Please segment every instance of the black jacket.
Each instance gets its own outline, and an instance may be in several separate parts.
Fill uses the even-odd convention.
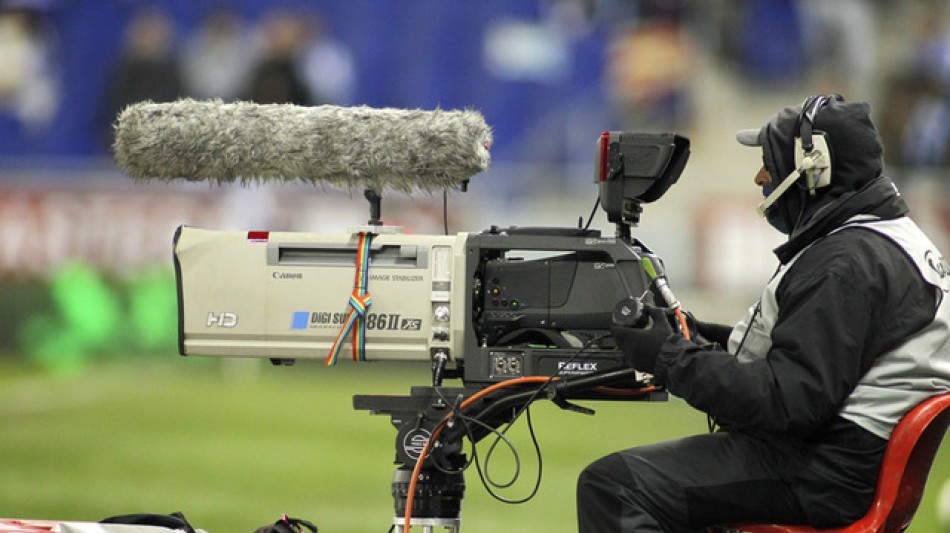
[[[776,204],[793,228],[789,240],[774,251],[783,265],[800,253],[774,289],[778,310],[770,333],[771,346],[764,358],[740,363],[734,354],[722,349],[703,348],[675,334],[666,341],[658,354],[655,377],[675,395],[714,417],[724,430],[752,433],[799,460],[790,460],[789,464],[810,466],[786,472],[787,482],[806,495],[801,503],[809,512],[813,526],[842,519],[834,511],[841,501],[870,503],[886,441],[836,414],[876,358],[933,321],[937,297],[932,286],[919,276],[913,262],[894,242],[876,232],[858,227],[838,230],[852,216],[863,214],[889,219],[906,216],[908,209],[891,181],[883,175],[882,144],[868,117],[868,105],[834,102],[819,113],[815,128],[828,132],[833,164],[832,185],[812,196],[803,188],[794,185]],[[794,145],[800,108],[789,108],[776,115],[760,132],[764,164],[774,178],[788,176],[794,169]]]
[[[932,321],[936,298],[932,287],[919,277],[907,274],[916,270],[908,257],[891,241],[873,232],[854,227],[825,236],[840,225],[831,218],[818,219],[775,251],[787,260],[808,243],[814,243],[791,267],[776,291],[780,312],[772,333],[772,347],[766,359],[742,365],[726,350],[708,350],[676,336],[665,343],[658,357],[656,376],[672,393],[713,416],[723,428],[755,430],[806,438],[833,421],[834,414],[876,357]],[[882,177],[834,208],[835,215],[847,220],[846,214],[872,214],[886,218],[902,216],[907,208],[887,179]],[[818,235],[806,241],[802,235]]]

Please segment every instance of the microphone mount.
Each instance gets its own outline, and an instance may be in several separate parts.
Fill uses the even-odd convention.
[[[369,211],[370,217],[367,223],[371,226],[382,226],[383,222],[381,218],[381,209],[382,197],[380,193],[370,188],[364,189],[364,197],[369,203]]]

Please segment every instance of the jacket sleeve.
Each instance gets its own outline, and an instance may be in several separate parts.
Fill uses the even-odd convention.
[[[875,311],[890,305],[893,294],[906,290],[933,299],[933,294],[914,276],[907,276],[908,259],[891,246],[890,259],[903,266],[905,270],[886,269],[873,254],[857,254],[851,246],[835,247],[833,243],[812,253],[807,252],[793,265],[777,289],[779,312],[771,333],[771,347],[765,357],[755,361],[741,363],[727,351],[704,349],[680,337],[673,337],[664,344],[658,356],[656,376],[673,393],[697,408],[711,414],[723,428],[752,428],[775,432],[811,433],[831,419],[883,347],[875,341],[869,342],[876,335],[899,339],[920,327],[927,317],[897,325],[885,323],[885,315]]]
[[[721,346],[727,346],[729,337],[733,329],[733,326],[696,320],[695,323],[697,331],[701,336],[710,341],[717,343]]]

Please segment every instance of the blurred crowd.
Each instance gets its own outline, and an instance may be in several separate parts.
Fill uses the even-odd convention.
[[[504,137],[509,119],[527,145],[538,144],[537,159],[558,157],[544,152],[570,150],[548,140],[553,130],[567,129],[551,115],[589,117],[584,126],[632,129],[671,128],[690,130],[697,109],[698,73],[704,62],[743,81],[751,94],[788,91],[789,87],[836,92],[874,102],[891,164],[902,169],[929,171],[950,167],[950,14],[944,0],[917,0],[895,3],[878,0],[529,0],[511,3],[486,2],[481,12],[501,11],[503,16],[473,20],[471,31],[486,42],[472,47],[461,28],[450,28],[436,46],[480,48],[478,57],[468,50],[462,57],[484,64],[476,73],[486,81],[483,90],[471,89],[468,77],[454,84],[443,79],[456,57],[409,51],[398,62],[392,85],[413,84],[421,102],[397,101],[396,105],[426,105],[451,100],[450,92],[458,94],[466,106],[489,109],[502,98],[490,83],[501,79],[510,102],[491,118],[499,122],[497,137]],[[95,114],[101,150],[107,149],[113,118],[124,105],[141,100],[168,101],[184,96],[248,100],[263,103],[392,105],[357,94],[358,69],[379,70],[397,44],[385,45],[385,38],[404,41],[422,38],[374,27],[348,32],[349,41],[336,36],[330,19],[311,7],[269,7],[248,18],[246,10],[218,7],[185,24],[166,9],[175,2],[126,3],[121,45],[104,74]],[[53,130],[66,91],[62,75],[67,47],[81,46],[58,25],[56,0],[7,0],[0,8],[0,154],[18,154],[18,140]],[[551,85],[562,84],[546,116],[542,113],[517,121],[539,99],[532,93],[520,100],[517,93],[527,85]],[[353,53],[354,34],[383,45],[369,52],[383,57],[379,63]],[[591,97],[577,79],[603,78],[603,93]],[[426,74],[412,63],[413,55],[420,61],[450,63]],[[592,34],[603,40],[602,48],[580,48]],[[370,0],[353,5],[379,12]],[[590,110],[602,100],[606,104],[602,115]],[[591,50],[603,55],[593,58],[603,65],[591,66]],[[544,132],[546,142],[531,141]],[[585,128],[584,155],[590,138]],[[469,65],[457,64],[459,75]],[[564,72],[578,71],[573,79]]]
[[[176,53],[175,23],[158,8],[146,8],[135,15],[125,32],[125,47],[109,83],[104,117],[106,125],[127,105],[144,100],[164,102],[187,96],[204,99],[217,98],[227,101],[242,100],[266,104],[286,103],[299,105],[348,104],[353,81],[353,60],[345,47],[329,37],[318,14],[309,12],[304,18],[299,12],[275,11],[266,15],[257,26],[249,27],[233,12],[221,8],[208,16],[197,30],[183,40],[180,53]]]
[[[905,62],[885,79],[885,85],[887,107],[885,131],[890,137],[890,145],[894,148],[889,155],[889,161],[904,167],[916,169],[938,169],[950,167],[950,25],[946,22],[950,10],[945,3],[938,3],[928,10],[922,10],[911,24],[917,31],[912,36],[912,52]]]
[[[732,71],[750,87],[750,93],[790,92],[798,88],[815,92],[837,92],[849,98],[872,100],[888,151],[888,163],[905,175],[950,168],[950,8],[943,0],[888,3],[865,0],[736,0],[717,3],[725,8],[706,12],[715,20],[697,25],[694,2],[654,2],[664,16],[649,18],[623,32],[613,43],[612,79],[610,85],[614,98],[624,103],[616,108],[640,119],[659,116],[659,127],[689,122],[696,90],[695,73],[700,49],[713,50],[718,64]]]
[[[58,94],[60,90],[55,70],[55,58],[57,42],[55,31],[40,14],[27,9],[7,9],[0,12],[0,121],[0,129],[7,130],[18,128],[18,122],[23,128],[31,130],[43,127],[51,120],[56,110]]]
[[[319,16],[311,11],[302,17],[300,12],[276,11],[269,13],[254,27],[250,27],[234,12],[223,9],[211,13],[197,29],[183,40],[180,52],[176,51],[176,34],[173,20],[157,8],[151,7],[137,13],[125,31],[125,47],[111,80],[109,99],[113,110],[140,100],[168,101],[184,95],[200,98],[242,99],[263,103],[287,103],[303,105],[348,103],[353,80],[352,59],[344,45],[330,39]]]
[[[350,103],[354,78],[353,59],[346,46],[331,38],[319,13],[311,11],[273,9],[251,24],[234,11],[222,7],[208,14],[193,31],[183,35],[174,20],[159,4],[142,7],[132,16],[123,32],[122,45],[110,70],[99,106],[99,130],[104,147],[110,144],[111,125],[118,112],[130,103],[146,100],[164,102],[186,97],[309,105]],[[23,6],[4,9],[0,14],[0,112],[6,122],[0,128],[14,126],[30,131],[46,127],[55,116],[59,93],[65,89],[59,81],[57,67],[59,38],[46,10],[28,7],[34,2],[22,2]]]

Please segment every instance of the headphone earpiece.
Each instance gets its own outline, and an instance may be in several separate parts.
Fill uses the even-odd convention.
[[[804,101],[799,119],[799,134],[796,139],[795,154],[796,167],[805,175],[805,184],[811,195],[815,194],[815,190],[831,185],[832,173],[832,158],[827,137],[824,132],[814,130],[815,121],[820,110],[833,101],[838,102],[845,101],[839,94],[833,94],[829,96],[811,96]]]
[[[822,132],[812,135],[812,148],[809,152],[804,148],[802,139],[796,138],[795,156],[796,156],[795,164],[805,176],[805,184],[811,195],[817,189],[831,185],[831,177],[832,173],[830,151],[826,136]]]
[[[797,183],[800,176],[805,174],[805,185],[813,196],[816,190],[831,185],[832,173],[832,156],[827,136],[824,132],[814,130],[815,119],[820,109],[831,102],[843,102],[844,98],[836,93],[829,96],[811,96],[802,103],[802,110],[798,119],[798,135],[795,139],[794,155],[796,168],[780,183],[766,197],[756,208],[760,216],[766,216],[769,209],[793,184]]]

